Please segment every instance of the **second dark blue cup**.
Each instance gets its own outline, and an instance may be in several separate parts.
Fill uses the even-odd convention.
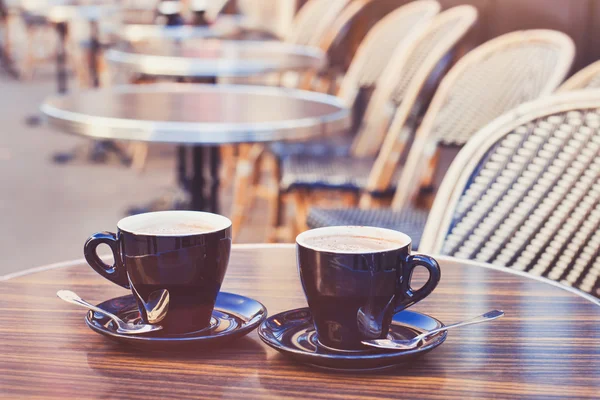
[[[434,259],[425,255],[411,255],[411,238],[400,232],[375,227],[353,226],[339,226],[314,229],[301,234],[296,238],[298,264],[301,281],[314,322],[319,342],[326,347],[343,350],[360,350],[366,348],[361,344],[362,340],[385,338],[388,333],[393,315],[422,300],[434,290],[440,279],[440,268]],[[419,265],[429,270],[429,279],[419,290],[413,290],[410,283],[413,271]]]

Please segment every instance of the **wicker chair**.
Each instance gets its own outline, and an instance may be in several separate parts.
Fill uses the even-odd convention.
[[[600,87],[600,60],[594,63],[581,70],[575,74],[561,85],[557,90],[557,92],[572,91],[582,89],[592,89]]]
[[[423,30],[418,33],[416,38],[397,50],[392,61],[381,76],[374,98],[369,105],[368,111],[380,110],[376,118],[366,119],[354,142],[353,153],[345,157],[322,157],[316,156],[290,157],[284,161],[280,187],[283,192],[293,192],[296,203],[297,229],[302,229],[306,216],[306,208],[310,200],[308,192],[321,188],[347,191],[355,195],[367,185],[370,172],[374,164],[373,149],[380,147],[385,137],[393,137],[397,141],[405,142],[411,131],[419,110],[418,103],[419,96],[425,84],[449,52],[464,35],[476,20],[477,12],[472,6],[460,6],[447,11],[438,16]],[[397,103],[398,107],[396,113],[389,113],[390,103]]]
[[[440,7],[438,3],[432,0],[420,0],[405,5],[387,15],[372,28],[362,42],[343,81],[339,94],[348,106],[352,107],[362,87],[372,87],[394,54],[394,48],[407,45],[416,38],[417,30],[423,30],[428,22],[436,15]],[[291,154],[317,151],[321,148],[350,147],[352,137],[330,142],[316,141],[311,144],[298,146],[293,144],[289,145],[272,146],[270,154],[276,156],[268,170],[273,173],[271,181],[276,183],[270,188],[253,186],[249,189],[251,175],[259,175],[260,166],[256,160],[263,154],[259,145],[249,148],[239,147],[239,155],[237,171],[245,172],[245,175],[237,174],[234,189],[234,204],[232,212],[232,218],[235,234],[242,224],[250,198],[255,194],[263,194],[268,198],[271,205],[272,215],[278,215],[279,194],[276,184],[279,180],[279,159]],[[350,25],[366,6],[380,0],[356,0],[345,8],[331,28],[331,32],[324,37],[320,47],[326,51],[339,41]],[[374,110],[372,119],[381,114],[378,110]],[[270,233],[270,240],[274,239],[275,233]],[[274,219],[272,225],[277,225]]]
[[[551,93],[561,83],[571,67],[575,51],[573,41],[564,33],[548,30],[529,30],[509,33],[493,39],[464,57],[452,70],[441,84],[416,134],[398,185],[407,189],[396,193],[392,206],[400,210],[412,201],[421,188],[431,185],[439,153],[438,145],[451,146],[463,146],[472,134],[498,116],[520,104]]]
[[[403,190],[396,190],[390,209],[375,212],[368,209],[311,209],[306,221],[309,227],[333,225],[360,224],[371,225],[382,220],[388,221],[386,227],[410,231],[417,244],[427,217],[427,211],[412,208],[412,202],[424,179],[429,185],[434,171],[438,144],[457,146],[464,144],[473,133],[501,114],[521,103],[552,92],[562,80],[568,71],[574,55],[573,42],[561,32],[533,30],[509,33],[485,43],[462,58],[443,80],[416,134],[405,164],[401,170],[396,185]],[[405,144],[393,136],[388,136],[364,186],[366,190],[360,202],[363,208],[371,206],[374,193],[379,193],[393,182],[398,160]],[[533,58],[537,62],[529,62]]]
[[[412,75],[398,73],[403,63],[407,62],[405,58],[407,51],[398,50],[393,57],[394,49],[401,47],[408,49],[410,45],[426,27],[428,22],[439,12],[440,6],[436,1],[424,0],[411,3],[396,10],[385,17],[375,25],[362,42],[353,60],[337,94],[351,108],[366,108],[364,118],[357,125],[357,137],[363,137],[375,126],[382,126],[380,135],[384,135],[395,107],[390,107],[391,98],[398,104],[401,99],[401,92]],[[317,140],[306,143],[278,143],[271,146],[271,151],[280,159],[293,155],[313,155],[348,154],[354,140],[351,133],[342,138]],[[374,2],[373,0],[362,3],[358,2],[341,16],[334,30],[334,35],[325,39],[321,47],[325,51],[330,49],[351,21],[349,17],[358,15],[354,7]],[[365,104],[357,105],[359,98],[361,92],[373,91],[372,100]],[[389,69],[385,77],[381,78],[387,65],[395,63],[395,69]],[[414,74],[420,60],[416,59],[409,72]],[[398,93],[392,95],[389,88],[399,87]],[[357,150],[358,154],[363,150],[359,146]],[[378,79],[383,84],[377,84]]]
[[[228,0],[212,0],[207,3],[205,15],[206,19],[210,22],[215,22],[218,17],[225,9],[230,1]]]
[[[350,2],[350,0],[310,0],[300,8],[294,19],[291,29],[287,31],[284,40],[288,42],[303,45],[319,46],[320,43],[342,11]]]
[[[565,93],[528,103],[499,118],[476,134],[459,154],[450,168],[432,208],[419,250],[492,263],[550,279],[600,297],[600,90],[586,90],[577,92]]]

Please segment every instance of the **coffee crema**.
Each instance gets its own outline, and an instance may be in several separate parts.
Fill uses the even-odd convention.
[[[321,251],[364,253],[383,251],[395,249],[404,245],[403,243],[383,238],[377,238],[365,236],[351,235],[328,235],[326,236],[319,236],[307,238],[303,241],[305,245]]]
[[[182,222],[173,223],[163,222],[161,223],[152,223],[135,229],[135,234],[150,235],[178,235],[201,234],[217,230],[215,227],[197,222],[184,223]]]

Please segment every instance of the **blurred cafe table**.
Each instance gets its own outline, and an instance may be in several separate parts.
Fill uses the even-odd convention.
[[[55,96],[46,100],[40,109],[53,127],[65,132],[100,139],[164,143],[192,146],[192,172],[188,175],[186,163],[177,163],[178,177],[191,177],[181,182],[184,188],[190,191],[191,209],[218,212],[219,165],[220,161],[219,146],[225,144],[248,144],[290,140],[299,141],[339,133],[351,126],[349,111],[337,97],[314,92],[263,86],[188,84],[177,83],[161,83],[144,85],[127,85],[80,92],[65,96]],[[244,160],[252,146],[240,146],[239,158]],[[206,187],[204,174],[208,169],[210,176],[210,189]],[[241,170],[238,162],[238,174],[246,172]]]
[[[165,34],[162,38],[138,42],[123,42],[108,51],[105,56],[108,61],[130,72],[155,77],[188,78],[201,79],[207,83],[215,83],[217,78],[238,77],[249,77],[276,72],[318,70],[326,65],[326,56],[320,49],[308,46],[296,45],[280,41],[242,40],[211,40],[191,37],[180,40],[168,36],[173,34],[172,28],[163,27],[153,33]],[[192,35],[195,28],[183,26],[177,28],[183,35],[189,28]]]
[[[57,76],[57,88],[59,93],[66,93],[68,89],[67,84],[66,48],[69,23],[75,20],[87,21],[90,27],[89,48],[90,61],[89,66],[93,86],[97,87],[99,83],[98,72],[98,57],[100,48],[99,37],[99,23],[102,18],[113,16],[120,10],[116,2],[109,0],[31,0],[24,3],[23,13],[29,18],[43,18],[54,25],[58,33],[59,42],[56,54]]]
[[[320,49],[308,46],[296,45],[279,41],[253,40],[231,40],[172,37],[175,31],[182,35],[186,32],[192,34],[203,27],[184,27],[163,27],[153,32],[164,36],[137,42],[123,42],[106,52],[105,58],[120,70],[150,78],[168,78],[174,80],[215,84],[220,79],[259,77],[272,73],[317,71],[326,65],[326,55]],[[179,165],[187,164],[188,154],[183,146],[179,146],[177,154]],[[219,158],[219,153],[216,148],[208,149],[206,158]],[[177,180],[185,186],[186,178],[180,172]],[[240,155],[248,154],[249,148],[238,148]],[[134,208],[133,213],[147,208],[138,209]],[[157,203],[166,203],[163,199]],[[272,113],[279,112],[275,108]],[[179,167],[179,172],[185,169]],[[318,128],[315,132],[317,138]]]
[[[128,293],[99,276],[81,260],[40,267],[0,279],[0,393],[11,398],[151,398],[338,399],[463,399],[467,398],[544,399],[598,398],[600,390],[600,306],[598,300],[575,291],[561,288],[547,280],[490,265],[444,257],[437,257],[442,270],[442,278],[436,290],[426,299],[409,309],[433,316],[447,324],[473,317],[494,308],[503,309],[507,316],[494,322],[449,331],[445,343],[419,359],[390,369],[368,372],[335,372],[299,364],[263,344],[255,331],[245,337],[219,348],[178,352],[140,352],[112,342],[88,329],[84,321],[86,311],[60,301],[55,294],[59,289],[71,289],[94,304]],[[294,245],[233,245],[229,266],[222,290],[254,298],[266,306],[270,315],[307,306],[297,272]]]
[[[246,18],[238,15],[221,15],[213,23],[205,25],[169,25],[134,23],[122,23],[115,36],[122,41],[135,43],[140,41],[155,40],[188,40],[193,38],[214,39],[219,39],[236,38],[248,32],[253,34],[261,30]]]

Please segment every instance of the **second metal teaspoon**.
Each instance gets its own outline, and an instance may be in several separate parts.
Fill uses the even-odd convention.
[[[383,349],[396,350],[409,350],[417,347],[420,341],[436,333],[448,330],[454,328],[473,324],[477,324],[490,321],[502,317],[505,313],[500,310],[493,310],[472,319],[442,327],[425,332],[411,339],[405,340],[401,340],[379,339],[362,341],[363,344],[369,346]]]

